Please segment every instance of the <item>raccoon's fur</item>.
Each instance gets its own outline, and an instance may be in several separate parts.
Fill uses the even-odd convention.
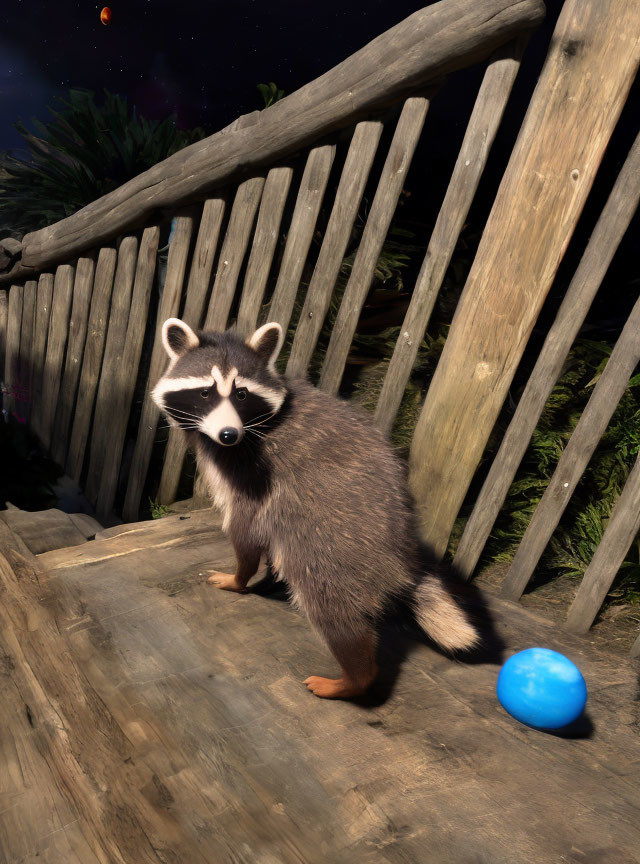
[[[305,380],[293,380],[278,374],[274,365],[283,338],[279,324],[264,324],[246,343],[234,333],[197,333],[177,319],[169,319],[163,326],[163,341],[170,359],[170,366],[153,391],[153,398],[172,423],[184,429],[223,518],[238,559],[237,574],[215,574],[208,580],[222,588],[243,591],[264,554],[287,585],[292,599],[324,637],[343,668],[343,677],[335,681],[313,676],[305,682],[316,695],[344,698],[363,692],[375,679],[375,624],[392,597],[408,598],[423,629],[447,650],[466,649],[477,643],[476,631],[437,577],[419,573],[418,547],[404,469],[381,433],[352,405],[321,392]]]

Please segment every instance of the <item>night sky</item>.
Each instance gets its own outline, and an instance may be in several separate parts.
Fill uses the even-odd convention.
[[[288,93],[318,76],[417,9],[430,4],[424,0],[324,0],[300,2],[248,0],[112,0],[112,22],[106,27],[99,22],[102,5],[80,0],[0,0],[0,150],[19,147],[22,140],[12,127],[16,119],[47,118],[46,106],[73,86],[91,89],[99,95],[104,87],[129,98],[141,113],[155,120],[175,112],[182,128],[201,125],[212,134],[240,114],[264,107],[255,85],[273,80]]]

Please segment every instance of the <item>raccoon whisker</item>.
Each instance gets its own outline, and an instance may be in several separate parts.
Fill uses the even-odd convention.
[[[262,425],[265,423],[274,416],[278,412],[271,412],[265,419],[255,423],[246,425],[244,428],[249,429],[249,428],[253,428],[257,426]],[[261,416],[263,415],[258,415]]]
[[[168,412],[169,416],[174,414],[179,415],[177,414],[197,420],[200,419],[199,416],[181,409],[171,408],[172,409]]]
[[[251,434],[255,435],[258,439],[263,440],[267,438],[265,434],[261,432],[257,432],[256,430],[252,429],[247,429],[246,431]]]

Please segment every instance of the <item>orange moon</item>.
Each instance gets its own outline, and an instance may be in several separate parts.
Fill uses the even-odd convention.
[[[111,10],[109,7],[105,7],[101,10],[100,17],[101,23],[105,26],[109,24],[112,16]]]

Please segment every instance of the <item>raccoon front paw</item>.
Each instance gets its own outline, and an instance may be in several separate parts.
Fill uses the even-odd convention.
[[[317,696],[323,698],[346,699],[363,694],[367,688],[359,686],[345,678],[331,679],[318,676],[311,676],[303,682],[312,693]]]
[[[235,574],[229,574],[216,571],[207,571],[213,573],[207,578],[207,582],[220,589],[240,593],[246,593],[246,586],[238,582]]]

